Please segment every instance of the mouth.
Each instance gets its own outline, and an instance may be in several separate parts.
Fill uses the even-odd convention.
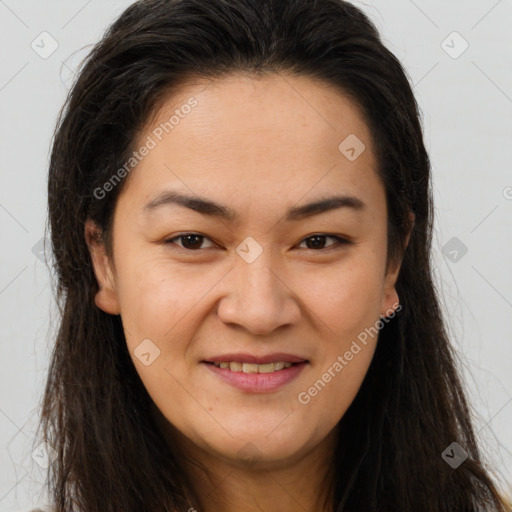
[[[302,371],[309,363],[307,359],[287,354],[272,354],[263,357],[259,357],[246,354],[230,354],[201,361],[209,370],[223,381],[240,390],[251,393],[259,393],[276,391],[299,376]]]
[[[232,372],[255,373],[272,373],[283,370],[303,363],[295,363],[284,361],[280,361],[263,364],[245,363],[233,361],[213,362],[205,361],[206,364],[214,365],[215,367],[228,370]]]

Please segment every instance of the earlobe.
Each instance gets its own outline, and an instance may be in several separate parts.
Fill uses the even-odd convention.
[[[105,312],[111,314],[120,314],[119,304],[112,265],[106,251],[101,229],[94,221],[88,219],[85,224],[85,238],[89,251],[94,271],[98,285],[98,290],[95,296],[95,302],[96,306]]]

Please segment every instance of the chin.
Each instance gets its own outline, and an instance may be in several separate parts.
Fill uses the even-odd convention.
[[[288,465],[308,452],[314,444],[313,439],[305,438],[303,428],[288,429],[281,431],[276,430],[269,434],[268,430],[263,431],[259,429],[250,431],[244,430],[243,434],[230,429],[232,437],[222,435],[222,439],[204,438],[197,444],[202,444],[211,454],[242,466],[256,468],[260,467],[268,469]]]

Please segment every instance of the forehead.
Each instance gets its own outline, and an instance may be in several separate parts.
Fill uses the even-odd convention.
[[[227,199],[234,204],[238,199],[241,207],[248,198],[264,197],[268,201],[284,199],[289,203],[296,203],[303,196],[316,191],[323,194],[335,188],[348,193],[364,190],[366,194],[378,193],[379,182],[371,135],[357,104],[337,88],[309,77],[286,74],[272,74],[261,77],[244,74],[234,74],[216,79],[191,79],[166,98],[145,126],[135,145],[135,149],[152,140],[152,148],[131,173],[129,180],[135,182],[132,191],[146,199],[155,191],[169,185],[177,185],[185,191]]]

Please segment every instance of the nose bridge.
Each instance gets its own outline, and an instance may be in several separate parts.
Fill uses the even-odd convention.
[[[278,264],[270,249],[267,249],[254,261],[250,263],[245,262],[239,262],[238,269],[237,279],[244,292],[241,297],[251,299],[258,298],[275,301],[282,293],[282,284],[276,276],[279,273]]]
[[[265,334],[277,328],[282,325],[292,323],[297,320],[299,311],[289,288],[283,284],[278,259],[274,251],[268,247],[264,247],[249,237],[236,248],[238,254],[234,269],[230,274],[228,289],[219,306],[218,315],[226,323],[239,324],[254,333]]]

